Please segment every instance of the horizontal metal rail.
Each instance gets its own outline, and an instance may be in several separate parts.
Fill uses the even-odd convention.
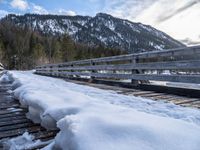
[[[128,70],[139,69],[156,70],[173,70],[171,69],[178,70],[200,70],[200,60],[194,60],[190,61],[181,61],[163,62],[143,63],[132,64],[128,64],[110,65],[96,65],[90,66],[92,65],[87,66],[83,66],[65,67],[61,67],[55,68],[53,67],[49,70],[54,71],[68,71],[72,70],[76,71],[78,70],[82,71],[87,70]],[[48,68],[39,68],[38,71],[47,71],[50,69]]]
[[[200,75],[189,75],[191,76],[185,75],[157,75],[149,74],[151,75],[145,74],[124,74],[100,73],[93,73],[75,72],[57,72],[49,73],[49,74],[46,72],[39,72],[39,74],[46,75],[58,76],[62,77],[66,77],[70,75],[83,76],[90,76],[100,78],[117,79],[127,79],[144,80],[152,80],[163,81],[178,82],[191,83],[195,83],[199,84],[200,82]]]
[[[132,60],[138,58],[136,59],[153,58],[163,57],[176,56],[180,56],[195,55],[200,54],[200,46],[195,46],[191,47],[185,47],[176,49],[172,49],[160,51],[153,51],[140,53],[134,54],[123,55],[108,57],[99,58],[95,59],[91,59],[85,60],[75,61],[63,63],[53,64],[49,64],[36,67],[37,68],[49,67],[60,66],[80,65],[85,64],[92,63],[90,62],[97,63],[108,62],[121,61],[125,61]]]
[[[200,46],[194,46],[192,47],[186,47],[175,49],[166,50],[160,51],[154,51],[135,54],[124,55],[109,57],[69,62],[56,64],[52,64],[44,65],[36,67],[36,73],[39,74],[53,76],[63,77],[84,76],[88,76],[92,78],[120,79],[129,79],[134,80],[145,81],[149,80],[162,81],[176,82],[191,83],[200,83]],[[163,74],[165,73],[161,71],[168,71],[168,74]]]

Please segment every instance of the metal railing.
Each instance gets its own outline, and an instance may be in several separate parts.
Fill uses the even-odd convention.
[[[116,56],[84,60],[68,62],[64,63],[53,64],[49,64],[36,67],[36,73],[42,75],[54,76],[59,77],[89,77],[93,78],[114,79],[122,80],[126,79],[130,79],[133,81],[146,81],[150,80],[161,81],[180,82],[187,83],[200,83],[200,46],[195,46],[191,47],[185,47],[176,49],[172,49],[160,51],[155,51],[133,54]]]

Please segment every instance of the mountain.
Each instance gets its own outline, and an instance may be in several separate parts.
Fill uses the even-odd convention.
[[[176,48],[186,46],[168,35],[150,26],[139,23],[134,23],[130,21],[122,19],[116,18],[110,15],[102,13],[100,13],[93,17],[85,16],[69,16],[47,15],[28,14],[22,15],[15,15],[11,14],[2,19],[1,21],[9,21],[18,26],[31,28],[33,30],[41,33],[47,35],[53,35],[57,36],[67,34],[73,39],[77,42],[86,44],[90,46],[102,45],[102,46],[124,50],[126,50],[131,53],[152,50],[159,50],[172,48]]]

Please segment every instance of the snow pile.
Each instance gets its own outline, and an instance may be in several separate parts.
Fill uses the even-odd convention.
[[[2,84],[6,83],[13,82],[13,78],[12,75],[7,72],[2,72],[0,76],[0,83]]]
[[[69,83],[59,79],[57,79],[35,75],[30,72],[12,72],[7,76],[12,76],[15,80],[13,84],[14,94],[20,101],[23,106],[29,109],[28,117],[34,121],[41,124],[48,129],[53,129],[57,127],[61,129],[52,144],[45,148],[47,150],[49,149],[60,148],[67,150],[113,150],[133,150],[161,150],[174,150],[178,149],[189,150],[198,150],[200,146],[200,111],[194,109],[184,108],[171,104],[167,104],[160,102],[156,102],[149,100],[132,96],[120,95],[113,91],[107,91],[85,86]]]
[[[31,135],[27,132],[26,131],[23,135],[12,139],[6,140],[5,140],[2,142],[3,144],[4,149],[14,150],[18,150],[33,149],[38,146],[46,145],[52,141],[44,142],[39,141],[41,140],[34,140],[35,137]]]
[[[168,118],[160,117],[128,109],[106,107],[97,110],[90,111],[76,115],[68,116],[58,122],[58,127],[62,130],[57,136],[55,142],[60,148],[67,150],[133,150],[176,150],[199,150],[200,142],[200,130],[199,126],[194,125],[181,121]]]

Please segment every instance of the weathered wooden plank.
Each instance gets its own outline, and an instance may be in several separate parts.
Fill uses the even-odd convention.
[[[18,124],[27,123],[31,121],[29,120],[25,118],[25,119],[16,120],[12,120],[8,122],[9,121],[1,122],[0,123],[0,127],[12,125]]]
[[[39,139],[42,140],[51,138],[56,136],[56,135],[59,131],[60,130],[57,130],[53,131],[44,131],[40,133],[33,133],[33,134],[35,138],[35,139]]]
[[[132,92],[132,95],[137,96],[143,96],[143,95],[155,93],[152,91],[135,91],[137,92]]]
[[[11,93],[7,93],[5,96],[6,90],[2,90],[0,94],[0,140],[4,138],[10,138],[22,135],[23,133],[28,132],[31,134],[36,134],[36,132],[39,138],[41,137],[45,140],[52,138],[57,134],[50,131],[47,131],[42,127],[38,124],[34,124],[31,120],[27,119],[26,116],[27,109],[25,108],[21,108],[20,105],[19,101],[14,99],[11,95]],[[0,149],[4,149],[2,143],[2,141],[0,141]],[[45,146],[45,145],[41,146],[41,148]]]
[[[6,126],[0,127],[0,135],[1,133],[1,132],[5,132],[6,131],[19,129],[23,128],[27,128],[33,126],[33,123],[31,122],[26,122],[28,123],[23,123],[10,126]]]
[[[68,67],[50,68],[39,69],[36,71],[71,71],[71,70],[75,71],[80,70],[80,71],[89,70],[89,71],[96,70],[131,70],[135,69],[142,70],[140,69],[147,70],[200,70],[200,60],[196,60],[192,61],[180,61],[162,62],[145,63],[129,64],[109,65],[104,65],[86,66],[82,66]]]
[[[13,114],[15,114],[19,112],[25,112],[25,110],[21,109],[17,109],[15,110],[10,110],[12,111],[6,110],[4,110],[0,111],[0,119],[2,115]]]
[[[35,132],[39,132],[44,130],[45,129],[39,126],[33,126],[35,127],[22,128],[14,130],[12,130],[1,132],[0,136],[0,140],[2,138],[11,138],[12,137],[21,135],[26,132],[32,133]]]
[[[0,119],[12,117],[24,115],[26,113],[24,112],[17,112],[15,113],[8,114],[2,115],[1,114]]]
[[[22,115],[12,116],[5,118],[0,118],[0,123],[3,122],[9,122],[15,120],[17,120],[26,119],[26,118],[25,114]]]
[[[189,100],[186,98],[179,98],[181,99],[176,98],[176,99],[171,100],[168,102],[173,103],[179,105],[181,105],[178,103],[182,103],[183,101],[183,103]],[[190,104],[192,102],[191,100]]]
[[[175,102],[175,104],[179,105],[188,103],[192,103],[198,101],[200,101],[200,99],[186,99],[188,100],[184,100],[180,102]]]
[[[19,104],[19,100],[18,102],[16,99],[15,100],[13,96],[7,95],[0,95],[1,99],[0,97],[0,106],[7,105],[5,104],[10,105],[15,104]]]
[[[16,103],[9,105],[11,106],[6,105],[2,106],[0,104],[0,110],[4,109],[15,108],[15,109],[20,108],[20,104],[14,104]]]
[[[45,72],[41,72],[40,74],[45,75],[52,75],[62,77],[67,77],[69,75],[87,76],[93,76],[97,78],[102,78],[119,79],[128,79],[143,80],[147,80],[164,81],[176,82],[189,83],[200,83],[200,75],[159,75],[149,74],[151,75],[145,74],[124,74],[100,73],[93,73],[75,72],[55,72],[51,74]]]
[[[199,108],[200,106],[200,101],[195,101],[193,102],[181,104],[179,105],[186,107],[194,107]]]
[[[146,94],[142,95],[142,97],[149,98],[154,98],[155,96],[159,96],[163,94],[160,93],[149,93],[151,94]]]

